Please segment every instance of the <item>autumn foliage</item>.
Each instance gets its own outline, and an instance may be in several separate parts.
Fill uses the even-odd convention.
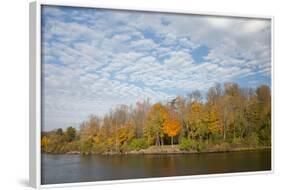
[[[124,153],[130,151],[145,149],[151,146],[161,147],[164,145],[177,145],[184,150],[201,150],[213,146],[271,146],[271,91],[269,87],[265,85],[261,85],[255,89],[251,88],[241,88],[237,83],[227,83],[223,85],[218,84],[214,85],[205,93],[205,97],[201,96],[201,92],[197,91],[189,93],[185,96],[178,96],[166,102],[156,102],[151,104],[148,100],[137,102],[135,106],[122,105],[114,109],[102,117],[95,116],[91,116],[85,121],[80,124],[79,130],[73,127],[69,127],[64,130],[60,129],[42,133],[41,144],[41,151],[55,153],[64,153],[74,151],[80,152],[85,154],[100,153]]]
[[[170,138],[171,136],[171,143],[173,146],[173,138],[178,135],[181,129],[180,127],[180,123],[177,119],[176,117],[169,117],[165,122],[163,127],[162,129],[164,133],[165,134],[169,136]]]

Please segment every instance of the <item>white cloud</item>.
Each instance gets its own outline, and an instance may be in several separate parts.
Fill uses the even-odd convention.
[[[245,22],[242,28],[243,32],[248,33],[252,33],[259,32],[261,30],[267,28],[265,27],[269,27],[269,22],[265,20],[256,20],[249,22]]]
[[[118,35],[114,35],[112,38],[112,40],[116,40],[122,42],[122,41],[126,41],[130,39],[130,36],[128,35],[124,35],[116,34]]]
[[[190,64],[194,63],[193,62],[191,55],[187,52],[179,51],[175,51],[177,52],[171,52],[170,54],[170,58],[166,59],[164,62],[165,65],[169,68],[175,68],[177,70],[179,68],[185,68],[191,66]]]
[[[131,41],[131,42],[130,46],[135,49],[141,51],[149,51],[158,47],[157,46],[151,39],[139,39],[141,40]]]
[[[208,17],[207,19],[206,17],[206,22],[212,26],[216,28],[224,29],[230,26],[232,21],[230,18],[227,18],[227,19],[224,17]]]

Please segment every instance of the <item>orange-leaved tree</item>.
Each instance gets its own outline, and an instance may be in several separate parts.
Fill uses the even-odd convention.
[[[169,136],[170,138],[171,136],[171,142],[173,148],[173,138],[177,135],[179,134],[181,128],[180,127],[180,123],[176,117],[169,117],[165,122],[163,128],[162,127],[163,132]]]

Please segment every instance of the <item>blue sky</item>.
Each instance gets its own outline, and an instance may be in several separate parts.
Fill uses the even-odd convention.
[[[178,95],[184,95],[194,90],[205,92],[216,82],[236,82],[245,87],[255,87],[261,84],[270,85],[271,79],[271,25],[270,20],[262,19],[253,19],[226,17],[217,17],[194,15],[156,13],[66,7],[44,6],[42,13],[42,47],[43,83],[43,130],[47,131],[56,128],[65,128],[69,126],[79,127],[80,123],[92,114],[102,116],[111,109],[121,104],[133,105],[137,102],[149,98],[151,102],[166,101]]]

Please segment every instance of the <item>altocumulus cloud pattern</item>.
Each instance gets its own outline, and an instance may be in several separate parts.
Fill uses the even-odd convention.
[[[42,95],[43,101],[43,130],[47,131],[56,128],[64,128],[71,125],[76,127],[91,114],[102,116],[120,104],[133,105],[137,102],[149,98],[151,102],[166,101],[178,95],[183,95],[196,89],[204,93],[216,82],[226,82],[230,81],[237,82],[241,86],[248,86],[255,87],[261,84],[271,85],[271,25],[270,20],[241,18],[160,13],[66,7],[44,6],[42,13],[42,72],[43,91]]]

